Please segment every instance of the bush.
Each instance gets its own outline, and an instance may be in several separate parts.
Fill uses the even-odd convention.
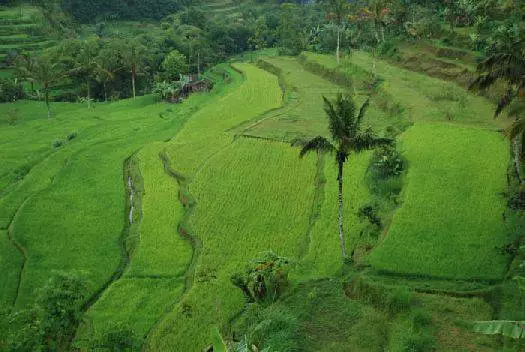
[[[415,352],[425,352],[434,350],[434,345],[435,345],[433,336],[427,333],[422,333],[418,334],[411,334],[405,338],[404,344],[404,351]]]
[[[393,315],[407,310],[409,309],[412,303],[413,297],[412,292],[406,287],[398,287],[388,294],[386,303],[388,312]]]
[[[62,145],[63,147],[64,141],[60,139],[58,139],[54,141],[52,145],[55,148],[60,148]]]
[[[16,81],[17,80],[13,80],[6,78],[0,78],[0,102],[6,103],[7,102],[14,102],[18,100],[23,98],[25,93],[24,94],[23,86]]]
[[[19,114],[19,110],[15,108],[12,108],[8,110],[7,117],[7,121],[9,125],[16,125],[19,121],[21,118],[21,116]]]
[[[171,83],[164,81],[162,82],[156,82],[153,87],[152,92],[159,100],[166,100],[170,99],[176,95],[180,90],[180,84],[178,83]]]
[[[414,330],[418,330],[423,329],[431,325],[432,321],[432,317],[430,313],[429,312],[422,309],[414,309],[412,312],[411,316],[412,324]]]
[[[66,138],[67,138],[67,141],[70,141],[76,138],[77,136],[77,132],[73,132],[69,134],[68,134]]]
[[[401,175],[405,168],[404,159],[395,146],[383,146],[383,147],[376,149],[373,155],[373,160],[372,167],[375,177],[381,179],[385,179]]]
[[[378,56],[382,58],[391,58],[396,60],[400,59],[399,51],[396,45],[393,41],[388,41],[388,40],[379,44],[378,49]]]

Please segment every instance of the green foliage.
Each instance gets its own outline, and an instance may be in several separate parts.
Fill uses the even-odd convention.
[[[243,290],[243,292],[251,302],[254,298],[258,302],[275,302],[282,293],[288,284],[288,273],[290,265],[290,260],[279,256],[273,252],[269,251],[264,253],[264,255],[259,259],[252,260],[245,272],[232,275],[232,282]],[[246,290],[248,287],[248,293]]]
[[[509,337],[513,339],[525,339],[525,321],[481,321],[474,323],[474,331],[483,334],[489,335],[500,334],[504,336]]]
[[[282,3],[280,10],[280,18],[278,30],[279,35],[278,46],[280,55],[290,55],[295,56],[305,49],[304,37],[302,29],[301,19],[299,13],[299,8],[295,5],[291,3]]]
[[[76,273],[56,272],[42,289],[34,305],[26,309],[10,313],[6,318],[9,325],[4,341],[10,350],[57,351],[67,351],[81,318],[80,310],[81,306],[86,297],[87,285],[83,274]]]
[[[176,95],[180,90],[181,88],[181,84],[177,82],[173,83],[165,82],[167,81],[161,81],[163,82],[158,82],[154,84],[152,91],[153,94],[160,100],[167,100],[172,97]]]
[[[22,85],[13,80],[9,78],[0,78],[0,102],[5,103],[10,102],[14,102],[18,100],[23,98],[25,95]]]
[[[406,287],[401,286],[396,288],[391,292],[390,292],[386,298],[386,302],[385,303],[387,310],[391,315],[398,314],[402,312],[407,311],[410,307],[412,303],[413,299],[413,295],[411,291]]]
[[[375,150],[372,158],[371,171],[377,179],[385,179],[401,175],[405,169],[405,162],[400,152],[392,145],[387,145],[379,148]]]
[[[59,148],[63,146],[64,145],[64,141],[60,139],[56,139],[52,144],[53,148]]]
[[[180,79],[180,75],[187,73],[188,68],[187,67],[187,58],[181,53],[177,50],[174,50],[169,53],[165,57],[161,67],[164,70],[163,75],[168,81],[177,81]]]

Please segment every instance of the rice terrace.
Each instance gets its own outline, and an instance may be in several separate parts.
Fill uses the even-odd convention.
[[[213,351],[217,352],[366,351],[389,352],[466,351],[525,352],[525,2],[518,0],[356,0],[121,0],[0,0],[0,351]]]

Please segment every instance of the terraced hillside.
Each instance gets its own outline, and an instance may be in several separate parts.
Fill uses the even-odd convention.
[[[24,5],[20,7],[4,8],[0,8],[0,70],[5,64],[5,60],[10,53],[29,52],[46,48],[55,44],[55,41],[51,40],[47,37],[41,34],[39,22],[40,22],[38,9],[34,7]]]
[[[135,348],[153,351],[200,351],[210,345],[215,327],[228,337],[248,336],[258,346],[282,350],[321,351],[406,351],[409,346],[438,351],[491,351],[495,340],[476,336],[470,329],[470,321],[498,318],[486,297],[499,291],[509,258],[496,248],[504,246],[509,230],[503,218],[508,149],[491,114],[492,105],[453,84],[377,61],[376,69],[382,83],[376,88],[366,83],[371,76],[372,57],[357,51],[339,67],[332,56],[305,53],[299,58],[265,57],[257,65],[242,63],[221,66],[209,75],[216,83],[213,92],[194,95],[179,106],[156,102],[152,96],[99,105],[91,110],[77,104],[56,104],[55,118],[47,120],[42,102],[16,102],[23,118],[17,126],[1,125],[0,195],[0,270],[9,273],[0,279],[0,299],[6,307],[24,308],[29,306],[54,270],[83,270],[89,280],[89,293],[82,307],[83,319],[75,338],[75,347],[89,349],[116,326],[128,326],[134,333]],[[371,105],[364,122],[382,135],[399,136],[399,149],[407,160],[408,170],[387,182],[381,195],[370,181],[374,152],[351,155],[345,167],[344,208],[348,253],[354,253],[354,265],[342,264],[337,233],[337,168],[329,155],[313,155],[300,159],[290,140],[328,134],[321,97],[347,91],[355,93],[358,104],[371,94]],[[268,249],[293,261],[285,296],[272,305],[247,304],[242,292],[231,283],[231,276]],[[384,226],[379,232],[361,212],[365,205],[377,209]],[[227,10],[232,4],[212,5]],[[0,105],[0,114],[12,106]],[[516,308],[516,319],[524,319]]]

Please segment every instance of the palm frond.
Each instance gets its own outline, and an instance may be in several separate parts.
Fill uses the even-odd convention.
[[[525,118],[521,118],[521,119],[515,121],[505,132],[509,139],[513,139],[524,133],[525,133]]]
[[[322,152],[331,152],[335,150],[335,148],[331,142],[324,137],[318,136],[310,140],[303,142],[296,139],[292,145],[299,145],[302,147],[300,153],[301,158],[308,153],[313,151]]]
[[[360,124],[362,120],[363,119],[367,109],[370,103],[370,98],[367,98],[367,99],[364,103],[360,109],[357,119],[357,124]]]
[[[515,91],[511,88],[510,87],[500,99],[496,108],[494,116],[495,117],[499,116],[503,110],[504,109],[511,103],[515,96]]]
[[[380,146],[392,145],[394,142],[393,140],[388,138],[376,137],[371,129],[367,129],[367,130],[346,141],[347,148],[353,150],[357,152],[361,152],[361,151],[373,149]]]

